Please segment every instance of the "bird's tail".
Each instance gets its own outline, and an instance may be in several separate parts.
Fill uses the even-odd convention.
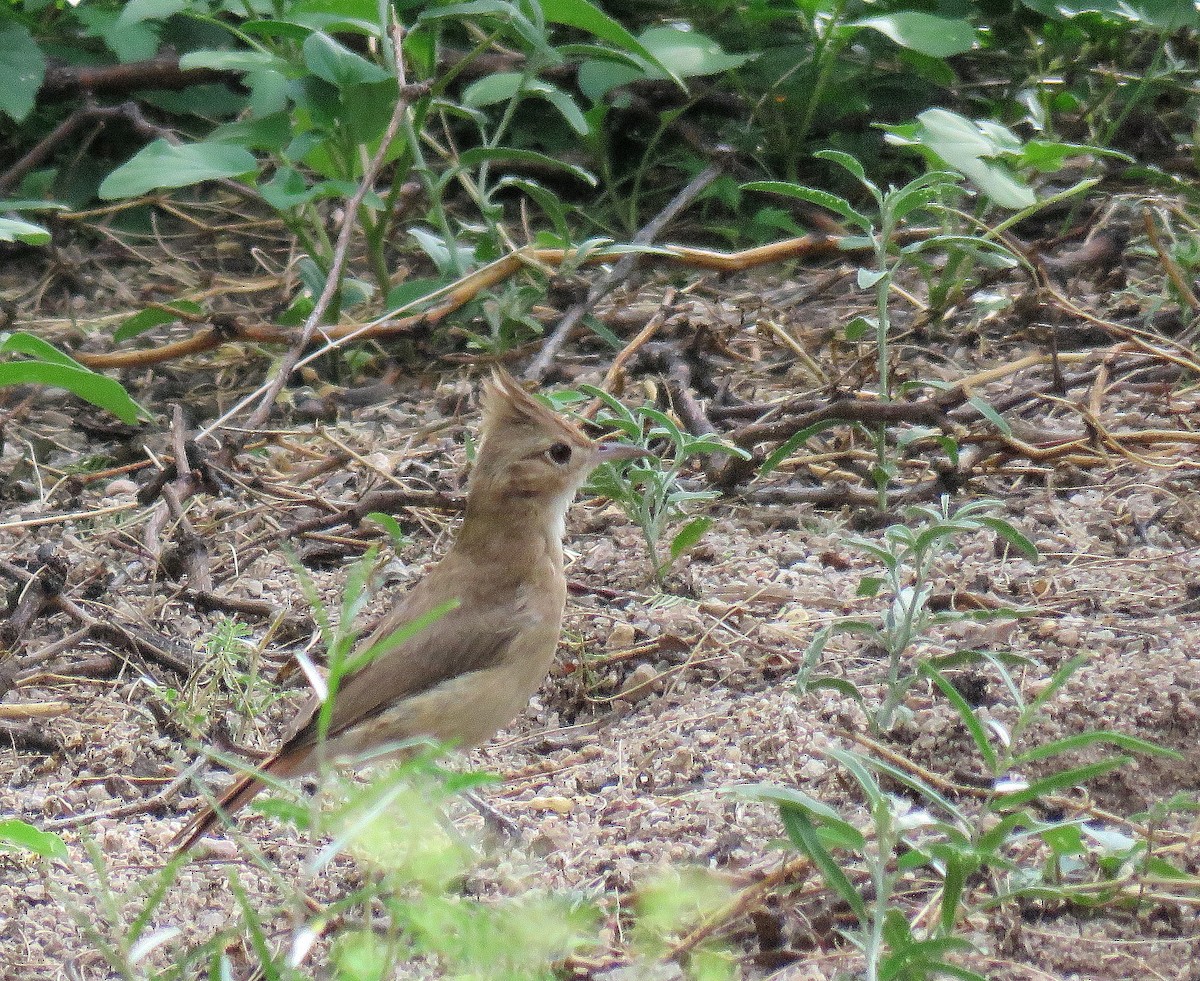
[[[187,850],[222,820],[233,815],[248,803],[266,786],[257,774],[245,774],[239,778],[230,786],[216,803],[207,805],[186,824],[170,843],[175,846],[177,855]],[[269,770],[274,760],[270,760],[263,769]]]

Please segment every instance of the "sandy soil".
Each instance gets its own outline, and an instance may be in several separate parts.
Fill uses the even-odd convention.
[[[795,786],[865,827],[862,799],[826,749],[863,747],[868,717],[853,699],[831,691],[797,694],[794,670],[815,630],[843,615],[878,616],[880,601],[855,596],[861,577],[877,569],[846,541],[864,525],[855,509],[769,503],[753,494],[717,501],[711,533],[672,573],[670,602],[649,584],[640,534],[614,506],[590,499],[575,505],[567,531],[573,589],[558,664],[531,708],[494,741],[460,762],[505,777],[484,796],[521,830],[519,841],[488,845],[462,887],[470,896],[495,897],[548,888],[602,900],[610,916],[577,972],[637,977],[612,970],[626,953],[619,901],[665,866],[700,865],[741,890],[791,857],[771,847],[783,832],[775,809],[728,792],[743,783]],[[1068,657],[1084,651],[1090,660],[1048,705],[1029,738],[1041,742],[1093,728],[1115,729],[1179,751],[1181,761],[1144,756],[1070,794],[1075,806],[1101,808],[1093,827],[1129,831],[1124,819],[1176,794],[1200,790],[1200,542],[1200,471],[1193,442],[1088,463],[1016,461],[980,473],[965,493],[999,497],[1007,517],[1039,545],[1039,564],[1002,553],[989,533],[964,537],[937,568],[937,595],[971,594],[1033,611],[1018,621],[946,627],[929,638],[926,653],[983,647],[1029,658],[1017,681],[1030,698]],[[158,798],[194,757],[169,692],[184,680],[110,636],[74,637],[80,623],[55,611],[25,629],[14,652],[19,683],[0,707],[44,706],[32,722],[14,721],[0,763],[0,814],[62,833],[71,864],[0,853],[0,974],[14,978],[109,978],[93,933],[120,937],[138,908],[137,891],[166,860],[168,839],[200,800],[191,788],[167,802]],[[366,541],[383,541],[387,582],[366,613],[370,620],[448,544],[454,509],[398,507],[409,542],[395,556],[375,525],[302,538],[287,531],[335,502],[354,506],[368,490],[388,485],[455,496],[462,490],[465,436],[477,423],[466,371],[445,365],[397,383],[394,400],[312,423],[289,414],[264,446],[239,458],[225,487],[196,493],[186,515],[209,552],[216,591],[282,611],[282,625],[268,638],[270,616],[241,614],[268,678],[300,648],[320,653],[310,614],[282,544],[295,544],[324,597],[332,603]],[[6,426],[0,470],[7,502],[0,558],[29,571],[51,554],[65,563],[64,594],[95,616],[166,640],[195,661],[228,612],[205,610],[155,563],[146,529],[161,520],[156,542],[171,543],[174,523],[135,496],[154,468],[83,484],[67,471],[116,465],[170,455],[170,434],[114,432],[94,411],[66,399],[42,398]],[[1086,906],[1024,899],[971,915],[966,933],[981,951],[963,962],[992,978],[1200,979],[1200,926],[1194,889],[1184,900]],[[297,882],[316,904],[331,903],[360,877],[344,859],[315,876],[302,868],[320,844],[257,815],[244,821],[244,836],[274,864],[276,877],[257,870],[228,839],[214,839],[180,874],[151,922],[181,931],[146,959],[148,971],[222,928],[235,913],[230,872],[264,910]],[[744,976],[826,979],[854,969],[855,957],[835,931],[850,924],[829,893],[797,877],[718,934]],[[704,354],[727,402],[764,400],[815,389],[804,364],[743,298],[766,291],[750,279],[730,282],[700,297],[670,339],[682,346],[702,322],[710,338]],[[965,789],[983,768],[955,711],[924,682],[908,695],[912,719],[877,739],[884,749]],[[1038,338],[996,321],[937,336],[907,336],[897,348],[908,375],[954,379],[1040,350]],[[227,352],[198,375],[186,363],[127,377],[132,390],[158,409],[185,397],[195,425],[215,416],[250,380],[246,359]],[[1134,382],[1104,390],[1098,422],[1114,430],[1196,427],[1197,390]],[[269,748],[302,691],[295,675],[290,693],[246,720],[223,689],[199,701],[199,728],[230,727],[240,743]],[[777,322],[818,361],[829,355],[826,325],[846,317],[860,298],[843,288],[821,302],[791,308]],[[881,656],[850,636],[831,644],[825,667],[861,686],[869,707],[881,698]],[[1159,829],[1161,848],[1180,869],[1200,873],[1200,842],[1191,816],[1170,814]],[[1012,699],[994,673],[970,669],[979,713],[1012,722]],[[1044,400],[1026,421],[1081,432],[1078,413]],[[577,349],[565,366],[581,380],[598,380],[607,360]],[[799,464],[769,478],[771,487],[814,486],[815,472]],[[101,854],[114,901],[98,899],[86,842]],[[1047,375],[1037,368],[982,390],[997,397]],[[482,828],[473,810],[454,803],[455,824],[469,838]],[[282,913],[270,921],[272,943],[287,945],[292,925]],[[917,912],[932,894],[915,886],[902,905]],[[1069,756],[1072,765],[1100,758],[1096,748]],[[1069,405],[1089,399],[1083,387],[1062,396]],[[1116,343],[1099,336],[1077,351]],[[64,335],[60,320],[40,325]]]

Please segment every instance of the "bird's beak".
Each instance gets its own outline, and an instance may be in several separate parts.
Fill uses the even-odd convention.
[[[644,448],[628,444],[616,442],[607,442],[599,445],[596,452],[596,464],[612,463],[654,456],[650,451]]]

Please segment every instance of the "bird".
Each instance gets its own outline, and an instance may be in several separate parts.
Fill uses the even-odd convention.
[[[322,746],[319,737],[320,697],[315,692],[301,708],[283,736],[278,750],[255,771],[239,776],[218,801],[197,813],[173,838],[177,853],[182,853],[252,800],[266,786],[259,773],[282,779],[315,773],[322,759],[355,759],[406,740],[429,738],[463,749],[486,741],[521,712],[547,676],[559,638],[567,593],[563,551],[566,513],[578,489],[597,465],[650,455],[645,449],[628,444],[593,441],[575,424],[534,398],[504,369],[497,367],[481,387],[482,436],[468,481],[465,516],[449,550],[358,645],[358,652],[369,651],[405,626],[457,600],[457,605],[420,631],[403,639],[339,681]]]

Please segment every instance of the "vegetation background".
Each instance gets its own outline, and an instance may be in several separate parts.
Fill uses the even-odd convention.
[[[693,2],[285,0],[14,0],[0,9],[0,500],[0,573],[11,585],[1,636],[0,947],[14,977],[925,978],[1197,978],[1200,577],[1198,69],[1200,5],[1182,0],[762,0]],[[465,762],[431,747],[397,769],[279,788],[254,817],[195,857],[167,861],[169,834],[208,791],[197,759],[233,769],[272,740],[307,677],[337,667],[389,593],[413,581],[453,522],[474,438],[471,379],[497,360],[535,382],[558,409],[655,452],[652,462],[598,472],[570,528],[573,603],[560,664],[525,718]],[[508,820],[502,840],[461,804],[475,786]]]

